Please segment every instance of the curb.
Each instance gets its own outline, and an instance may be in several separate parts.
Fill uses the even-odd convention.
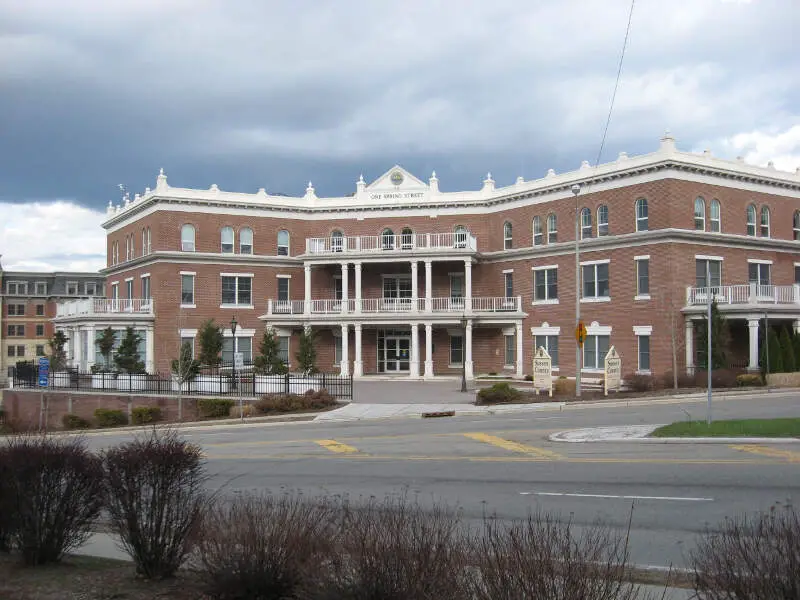
[[[605,429],[603,428],[581,428],[583,429],[568,430],[555,433],[548,436],[549,441],[565,443],[634,443],[657,444],[791,444],[800,443],[800,438],[774,437],[701,437],[668,437],[662,438],[640,437],[626,437],[610,435],[606,437],[600,437],[592,439],[571,439],[566,436],[578,432],[589,432],[593,429]],[[660,425],[653,425],[654,429]]]

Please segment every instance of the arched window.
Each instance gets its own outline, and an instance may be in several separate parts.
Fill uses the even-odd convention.
[[[253,254],[253,232],[251,228],[246,227],[241,229],[239,234],[240,242],[240,254]]]
[[[289,256],[290,236],[288,230],[279,230],[277,237],[277,256]]]
[[[795,211],[793,217],[793,239],[796,241],[800,240],[800,211]]]
[[[395,247],[395,236],[392,229],[386,227],[381,234],[381,246],[383,250],[393,250]]]
[[[547,219],[548,243],[557,243],[557,218],[555,214],[550,214]]]
[[[454,230],[454,244],[456,248],[467,248],[467,239],[468,233],[466,228],[461,225],[457,225]]]
[[[513,248],[512,224],[509,222],[505,222],[503,227],[504,245],[504,249],[508,250]]]
[[[533,218],[533,246],[541,245],[543,242],[543,235],[540,217],[538,215]]]
[[[144,255],[148,253],[147,247],[147,243],[146,230],[144,227],[142,230],[142,255]]]
[[[233,253],[234,249],[234,232],[233,228],[229,226],[226,226],[221,229],[221,253]]]
[[[607,205],[600,205],[597,210],[597,223],[598,237],[607,236],[609,232],[608,216],[609,217]]]
[[[130,241],[129,236],[125,236],[126,248],[126,261],[130,260]]]
[[[343,239],[344,237],[342,232],[338,230],[334,230],[331,235],[331,250],[334,252],[343,252]]]
[[[747,228],[747,236],[756,236],[756,206],[753,204],[749,204],[747,208],[746,218]]]
[[[413,232],[410,228],[406,227],[401,230],[401,249],[411,249],[413,246]]]
[[[581,211],[580,215],[581,229],[581,239],[592,238],[592,219],[591,210],[585,207]]]
[[[151,231],[150,227],[147,227],[147,254],[150,254],[152,250],[151,241]]]
[[[770,237],[770,217],[769,208],[766,206],[762,206],[761,210],[760,229],[760,233],[761,237]]]
[[[699,197],[694,201],[694,226],[695,230],[701,231],[705,231],[705,202],[703,198]]]
[[[195,252],[195,227],[190,224],[184,224],[181,229],[181,250],[187,252]]]
[[[710,206],[710,231],[718,233],[721,232],[721,207],[720,203],[718,199],[712,199]]]
[[[649,227],[649,222],[648,203],[645,198],[641,198],[636,201],[635,209],[636,211],[636,231],[648,231]]]

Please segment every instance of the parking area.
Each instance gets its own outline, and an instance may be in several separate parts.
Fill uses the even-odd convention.
[[[475,389],[474,384],[468,384],[468,392],[464,393],[460,391],[461,383],[459,379],[454,378],[437,381],[425,381],[405,379],[401,380],[372,380],[368,379],[354,380],[353,403],[370,404],[465,404],[474,402],[475,396]]]

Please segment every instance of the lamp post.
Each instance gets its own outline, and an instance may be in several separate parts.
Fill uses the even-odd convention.
[[[462,315],[461,321],[462,333],[462,365],[461,390],[459,390],[463,393],[467,392],[466,375],[465,365],[466,343],[466,336],[467,320],[465,315]]]
[[[571,190],[575,198],[575,275],[576,279],[575,288],[575,318],[576,328],[580,326],[580,306],[581,284],[579,253],[580,229],[580,214],[578,200],[578,196],[581,190],[580,184],[572,184]],[[581,344],[576,338],[576,366],[575,393],[576,397],[581,397]]]
[[[232,369],[233,379],[233,388],[237,390],[236,365],[235,357],[236,349],[236,340],[235,336],[237,328],[238,323],[234,314],[230,323],[232,335],[232,351],[233,365]]]

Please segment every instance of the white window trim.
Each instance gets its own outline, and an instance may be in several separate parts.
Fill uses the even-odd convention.
[[[506,269],[501,272],[504,274],[513,273],[514,271],[514,269]]]
[[[547,322],[543,322],[541,326],[537,327],[531,327],[530,329],[532,336],[560,336],[561,326],[550,326]]]
[[[515,364],[506,362],[507,354],[507,342],[506,338],[511,337],[514,339],[514,353],[513,351],[515,363],[517,358],[516,353],[517,353],[516,334],[516,328],[515,327],[511,328],[507,328],[503,329],[503,345],[504,343],[503,352],[503,356],[504,360],[503,369],[509,369],[516,368]]]
[[[179,271],[179,275],[187,275],[196,276],[197,273],[193,271]]]
[[[719,261],[722,262],[725,258],[721,256],[701,255],[695,255],[695,260]]]
[[[772,265],[773,261],[772,260],[760,259],[749,259],[748,257],[747,262],[749,264],[763,264]],[[795,266],[800,266],[800,264],[795,262]]]
[[[636,261],[641,260],[650,260],[651,256],[649,254],[647,255],[642,255],[634,256],[634,260]]]
[[[637,294],[634,296],[634,300],[637,301],[650,300],[651,296],[649,293],[645,294]],[[650,261],[650,255],[640,255],[638,256],[634,256],[634,262],[638,263],[638,261]],[[636,286],[637,292],[639,283],[638,265],[637,263],[635,267]],[[649,263],[648,265],[648,286],[649,284]]]
[[[535,299],[535,274],[532,281],[533,287],[533,292],[531,304],[532,306],[547,305],[559,305],[559,298],[552,299],[538,300]],[[558,270],[558,265],[548,265],[546,266],[539,266],[531,267],[531,271],[537,271]]]
[[[196,329],[179,329],[179,337],[183,338],[187,338],[189,337],[194,338],[198,335],[198,330]]]
[[[252,279],[254,279],[254,274],[250,273],[221,273],[219,277],[251,278],[251,304],[240,304],[236,303],[230,304],[221,303],[219,306],[220,309],[235,309],[240,308],[244,310],[253,310],[255,307],[253,303],[254,291],[253,293]],[[238,282],[237,280],[236,294],[238,298]]]
[[[558,265],[547,265],[543,266],[535,266],[531,267],[532,272],[533,271],[542,270],[554,269],[558,269]]]
[[[652,326],[633,326],[633,330],[634,334],[637,338],[637,364],[636,375],[652,375],[652,369],[641,369],[639,364],[640,356],[639,337],[646,337],[650,338],[652,333]],[[652,350],[652,343],[651,345],[651,352]],[[651,363],[652,361],[652,355],[651,357]]]
[[[220,277],[246,277],[253,278],[256,276],[252,273],[234,273],[222,272],[224,273],[220,273]],[[186,273],[184,274],[188,274],[190,273]]]
[[[651,325],[642,325],[638,326],[634,325],[633,328],[634,335],[639,336],[650,336],[652,333],[652,329],[653,329]]]
[[[34,288],[35,294],[33,295],[38,295],[42,296],[47,295],[47,282],[41,281],[36,281],[34,284]],[[44,286],[45,291],[42,293],[38,293],[38,287],[40,286]]]
[[[134,277],[128,277],[124,279],[125,283],[130,282],[134,280]]]
[[[245,338],[250,337],[254,337],[256,332],[255,328],[251,329],[237,328],[235,336],[233,336],[230,327],[222,330],[223,337],[236,337],[236,338],[243,337]]]
[[[641,301],[650,300],[652,299],[650,295],[651,294],[641,294],[643,295],[638,295],[634,296],[634,300],[637,301]]]
[[[183,276],[192,276],[192,297],[194,302],[190,304],[184,303],[180,303],[179,308],[196,308],[196,272],[181,271],[178,276],[181,277],[181,281]],[[181,289],[180,293],[182,298],[182,280],[181,283]]]
[[[613,326],[604,326],[600,325],[597,321],[593,321],[590,325],[587,326],[587,335],[601,335],[610,336],[612,333]]]
[[[67,281],[66,284],[66,289],[67,295],[76,295],[75,296],[79,295],[78,281]],[[75,285],[75,292],[74,294],[70,294],[69,291],[71,285]],[[128,279],[125,280],[128,281]]]
[[[278,274],[277,273],[276,278],[281,279],[291,279],[293,275],[289,274]],[[339,275],[338,278],[341,279],[341,275]]]
[[[533,300],[531,303],[532,306],[549,305],[558,305],[559,303],[559,299],[549,299],[545,300]]]
[[[610,259],[602,259],[598,260],[584,261],[580,262],[580,266],[589,266],[601,264],[610,264]]]
[[[151,276],[151,273],[148,272],[140,275],[140,278],[146,278]]]

